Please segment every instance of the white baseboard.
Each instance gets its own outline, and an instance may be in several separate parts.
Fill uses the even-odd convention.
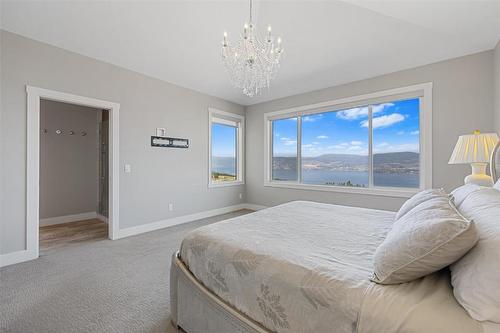
[[[86,213],[81,213],[77,214],[62,216],[40,219],[39,224],[41,226],[45,226],[58,224],[79,221],[89,219],[97,218],[98,214],[95,212],[84,212]]]
[[[250,204],[246,203],[248,204],[243,204],[245,205],[245,209],[253,210],[256,211],[261,210],[269,207],[267,206],[260,205],[254,204]]]
[[[243,209],[249,209],[246,204],[240,204],[201,212],[187,215],[180,216],[164,220],[162,220],[132,227],[125,228],[118,231],[117,239],[123,238],[148,232],[168,227],[193,221],[218,215],[224,214]]]
[[[38,257],[36,253],[33,253],[27,250],[20,250],[22,251],[18,251],[0,255],[0,267],[2,267],[14,264],[31,260],[35,259]]]
[[[98,215],[97,213],[96,218],[103,222],[108,223],[108,218],[106,216],[99,214]]]
[[[266,208],[266,206],[251,204],[239,204],[235,205],[181,216],[137,226],[127,228],[118,230],[117,239],[123,238],[148,232],[176,225],[190,222],[201,219],[232,212],[243,209],[258,210]],[[105,219],[107,223],[107,218],[95,212],[87,212],[89,213],[78,214],[58,217],[40,220],[40,225],[48,225],[64,223],[93,218]],[[37,254],[29,252],[28,250],[19,251],[0,255],[0,267],[2,267],[38,258]]]

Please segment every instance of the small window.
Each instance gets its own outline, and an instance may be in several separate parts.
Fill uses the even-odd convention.
[[[223,186],[239,184],[243,184],[243,123],[244,119],[242,116],[212,109],[209,109],[209,130],[210,134],[209,153],[209,186]]]

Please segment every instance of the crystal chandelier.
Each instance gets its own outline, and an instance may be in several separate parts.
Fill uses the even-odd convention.
[[[228,42],[227,36],[227,32],[224,32],[222,47],[222,59],[233,85],[241,89],[245,95],[252,97],[259,93],[262,88],[269,87],[270,81],[276,77],[279,68],[281,56],[283,52],[281,45],[281,38],[277,38],[275,44],[275,39],[271,33],[271,26],[268,27],[267,34],[265,41],[260,40],[255,34],[255,27],[252,21],[252,0],[250,0],[250,8],[249,23],[245,23],[243,33],[240,40],[233,45]]]

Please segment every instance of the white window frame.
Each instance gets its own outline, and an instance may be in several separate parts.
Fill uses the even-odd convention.
[[[208,131],[209,135],[208,142],[208,187],[213,188],[240,185],[244,184],[244,140],[245,118],[244,116],[237,114],[219,110],[214,108],[209,108],[209,127]],[[212,123],[217,123],[236,127],[236,134],[237,138],[236,147],[236,171],[237,173],[236,180],[232,181],[216,182],[213,181],[211,176],[212,170]]]
[[[264,186],[272,187],[336,192],[377,195],[392,197],[409,197],[421,190],[432,188],[432,82],[419,84],[334,100],[265,113],[264,118],[265,139],[264,144]],[[272,181],[272,121],[298,116],[302,116],[333,111],[338,111],[349,108],[364,106],[411,98],[419,98],[420,102],[419,125],[420,155],[420,189],[388,187],[372,187],[371,180],[368,188],[306,184],[300,183],[300,177],[295,181]],[[301,123],[297,121],[297,158],[300,163],[301,145]],[[371,159],[372,136],[371,123],[370,119],[369,138],[369,146]],[[300,173],[300,164],[297,171]],[[369,167],[372,168],[372,162]]]

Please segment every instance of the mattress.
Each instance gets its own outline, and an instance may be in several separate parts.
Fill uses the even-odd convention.
[[[197,279],[226,302],[272,331],[281,332],[332,332],[332,322],[339,332],[352,332],[357,325],[358,313],[362,303],[364,294],[370,284],[373,253],[391,227],[395,214],[391,212],[308,202],[296,201],[200,228],[187,235],[181,246],[181,259]]]
[[[413,282],[396,286],[382,286],[371,283],[373,253],[392,226],[395,213],[384,211],[300,201],[295,201],[196,229],[187,235],[181,244],[180,256],[181,260],[197,280],[226,303],[248,317],[273,332],[397,332],[403,330],[407,332],[482,332],[481,325],[470,318],[454,299],[445,272],[441,272]]]

